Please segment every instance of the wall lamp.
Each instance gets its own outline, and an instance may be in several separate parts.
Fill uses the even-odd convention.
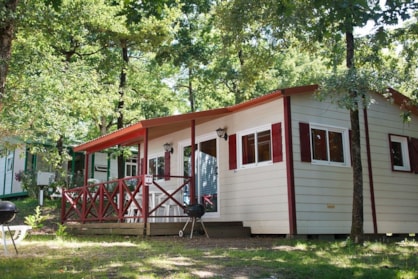
[[[226,128],[219,128],[216,130],[218,137],[223,138],[226,140],[227,140],[228,136],[226,130]]]
[[[173,153],[174,151],[173,146],[172,148],[172,144],[168,143],[165,143],[163,146],[164,150],[167,152]]]

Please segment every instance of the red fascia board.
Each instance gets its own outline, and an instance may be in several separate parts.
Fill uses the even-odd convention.
[[[410,110],[413,114],[418,115],[418,108],[417,106],[412,104],[413,103],[411,99],[392,88],[388,88],[388,89],[391,94],[392,95],[388,98],[393,100],[393,104],[394,103],[404,110]]]
[[[92,153],[98,151],[117,145],[123,145],[124,142],[132,140],[134,138],[139,138],[144,136],[145,130],[142,126],[140,122],[135,124],[106,135],[77,146],[73,148],[75,152],[83,151],[87,151],[88,153]]]
[[[208,117],[213,117],[224,114],[229,112],[227,108],[223,108],[219,109],[215,109],[211,110],[164,117],[143,120],[137,123],[122,129],[116,131],[75,147],[74,152],[83,151],[87,151],[88,153],[92,153],[98,151],[117,145],[123,145],[126,143],[133,144],[131,143],[139,142],[139,138],[143,136],[146,128],[152,128],[160,126],[168,125],[180,122],[189,121],[196,119]]]
[[[213,117],[217,116],[231,112],[226,108],[220,108],[218,109],[207,110],[205,111],[194,112],[183,114],[175,115],[163,117],[144,120],[142,121],[143,127],[150,128],[166,125],[172,124],[180,122],[195,120],[200,119],[198,118]]]
[[[73,151],[86,151],[90,153],[98,151],[117,145],[131,144],[139,142],[140,137],[144,135],[145,131],[145,128],[151,128],[183,122],[207,118],[212,118],[220,117],[225,114],[242,110],[249,108],[280,98],[285,94],[292,94],[312,92],[318,88],[318,85],[309,85],[305,86],[296,87],[273,91],[270,93],[239,104],[223,108],[209,110],[169,116],[143,120],[137,123],[122,129],[116,131],[75,147]]]

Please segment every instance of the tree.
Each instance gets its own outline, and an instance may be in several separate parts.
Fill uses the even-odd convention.
[[[334,85],[349,85],[342,90],[336,91],[337,87],[328,86],[320,89],[323,94],[329,95],[338,92],[344,92],[343,97],[345,107],[350,111],[351,132],[351,143],[353,167],[353,201],[351,234],[352,240],[360,244],[363,240],[363,177],[361,161],[359,117],[359,110],[369,91],[375,87],[368,82],[369,78],[361,78],[362,82],[357,83],[341,82],[341,77],[344,81],[365,76],[358,71],[357,67],[362,65],[356,62],[356,48],[354,34],[354,28],[365,26],[368,21],[373,21],[379,28],[378,36],[385,33],[385,25],[396,24],[399,18],[404,19],[409,18],[408,9],[415,7],[414,1],[391,0],[386,2],[386,5],[382,7],[377,1],[354,0],[329,1],[325,0],[307,1],[259,1],[255,2],[242,0],[228,1],[230,15],[225,18],[233,21],[228,23],[238,34],[242,34],[246,28],[254,22],[261,23],[260,29],[278,40],[285,38],[286,33],[291,32],[299,41],[303,42],[313,50],[317,42],[333,41],[332,47],[328,58],[335,63],[334,73],[330,80],[335,81]],[[341,49],[345,52],[345,65],[347,69],[343,75],[338,75],[336,70],[341,57]],[[346,45],[343,49],[339,48],[340,42],[344,40]],[[234,11],[246,11],[238,17]],[[355,84],[362,84],[356,88]]]
[[[14,36],[16,20],[16,8],[19,1],[17,0],[4,0],[0,6],[0,12],[1,16],[0,23],[0,103],[5,91],[6,77],[8,72],[8,68],[11,56],[12,43]]]

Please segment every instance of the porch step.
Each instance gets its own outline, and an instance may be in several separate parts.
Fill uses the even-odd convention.
[[[144,231],[144,227],[143,223],[91,223],[81,224],[76,223],[72,224],[66,224],[67,230],[70,234],[81,235],[122,235],[143,236]],[[203,222],[210,238],[222,238],[245,237],[251,237],[251,231],[249,227],[244,227],[242,222]],[[163,236],[178,235],[180,230],[182,230],[186,222],[168,222],[162,223],[148,223],[146,234],[148,236]],[[204,234],[201,224],[198,220],[194,228],[194,236],[198,236],[200,234]],[[191,227],[191,221],[184,231],[184,236],[187,237],[190,235]]]
[[[144,228],[143,223],[89,223],[83,224],[75,223],[73,224],[65,224],[67,230],[70,234],[81,235],[124,235],[143,236]]]
[[[249,227],[244,227],[242,222],[204,222],[204,224],[208,233],[209,237],[218,238],[248,237],[252,236],[251,235],[251,231]],[[182,223],[152,223],[148,224],[147,235],[153,236],[170,235],[178,235],[179,231],[182,230],[186,222]],[[200,234],[204,234],[200,221],[196,221],[194,228],[194,235]],[[189,236],[191,231],[191,221],[189,223],[184,231],[184,236]]]

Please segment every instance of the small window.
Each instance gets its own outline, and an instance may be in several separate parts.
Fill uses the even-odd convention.
[[[158,177],[155,179],[162,179],[164,178],[164,174],[165,166],[164,156],[160,156],[156,157],[149,159],[149,163],[148,165],[149,170],[148,174],[153,175]]]
[[[137,157],[133,157],[127,160],[126,159],[125,166],[125,175],[128,176],[134,176],[138,175],[137,172]]]
[[[261,163],[268,163],[272,162],[272,148],[271,131],[270,127],[266,129],[263,128],[249,132],[244,132],[239,135],[239,143],[240,148],[239,150],[241,168],[242,167],[254,165],[258,165]]]
[[[348,165],[349,150],[348,139],[348,130],[343,128],[331,127],[315,125],[311,125],[310,133],[311,137],[312,162],[320,164],[337,165]]]
[[[393,170],[402,171],[411,171],[411,167],[409,157],[408,142],[408,138],[403,136],[390,135],[389,137],[390,141],[390,152],[391,156],[392,168]]]

